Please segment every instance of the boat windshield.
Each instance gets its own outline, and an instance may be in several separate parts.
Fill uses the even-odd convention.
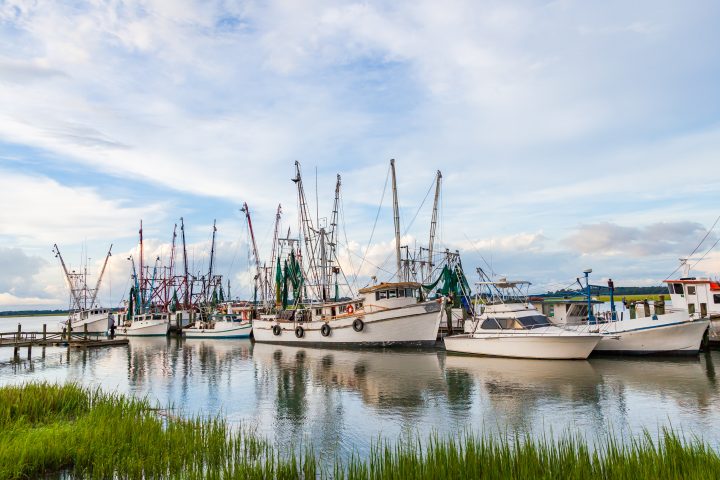
[[[548,319],[543,315],[533,315],[517,318],[496,318],[490,317],[485,319],[479,328],[493,330],[497,329],[506,330],[510,329],[514,330],[530,329],[548,326],[550,325]]]
[[[549,326],[550,324],[547,318],[543,315],[534,315],[530,316],[526,316],[516,319],[523,325],[524,328],[529,329],[541,327]]]

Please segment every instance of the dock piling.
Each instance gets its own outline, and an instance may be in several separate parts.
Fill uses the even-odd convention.
[[[44,342],[45,341],[47,336],[47,325],[45,324],[43,324],[43,334],[42,338]]]

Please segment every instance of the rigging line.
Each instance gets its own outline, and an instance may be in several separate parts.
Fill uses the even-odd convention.
[[[378,270],[388,274],[394,273],[390,271],[385,269],[381,266],[376,265],[369,261],[369,260],[365,259],[364,261],[371,266],[376,268]],[[362,259],[363,257],[347,248],[347,249],[350,254]],[[338,243],[340,243],[344,246],[348,247],[340,242]]]
[[[700,247],[714,229],[720,219],[720,215],[719,215],[709,230],[708,230],[703,238],[688,257],[688,258],[692,256]],[[683,266],[681,265],[677,266],[673,272],[668,275],[664,280],[667,280],[679,270]],[[712,250],[717,243],[717,242],[709,249]],[[693,265],[693,267],[697,264],[700,260]],[[703,257],[708,253],[708,251]]]
[[[694,263],[691,268],[693,268],[705,258],[707,254],[711,252],[720,241],[720,236],[709,249],[703,254],[701,258]]]
[[[470,242],[471,246],[476,253],[477,253],[488,268],[490,271],[492,275],[493,273],[492,266],[491,266],[480,252],[480,251],[472,240],[464,233],[465,238]]]
[[[357,269],[354,273],[353,278],[353,284],[356,284],[358,276],[366,260],[367,255],[372,242],[378,221],[382,208],[383,203],[387,188],[388,183],[390,176],[390,165],[387,171],[386,178],[382,193],[381,198],[376,215],[373,226],[368,243],[366,247],[365,252],[361,258],[361,262]]]
[[[340,207],[342,222],[342,227],[346,245],[346,250],[350,251],[349,243],[347,235],[345,218],[344,209],[344,203],[342,193],[340,195]],[[357,289],[357,284],[350,285],[344,272],[342,268],[341,270],[346,282],[351,292],[351,297],[352,295],[353,289]],[[355,271],[352,260],[352,256],[348,254],[348,260],[350,264],[350,268],[353,273]],[[337,251],[335,254],[337,260]]]

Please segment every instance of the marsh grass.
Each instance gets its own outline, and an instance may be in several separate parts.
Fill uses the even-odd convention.
[[[160,415],[147,401],[70,385],[28,384],[0,388],[0,479],[34,478],[49,474],[62,474],[74,478],[120,478],[259,479],[276,478],[401,479],[478,478],[651,479],[720,478],[720,458],[715,450],[697,438],[688,439],[667,428],[656,439],[648,433],[622,441],[613,438],[590,445],[583,437],[569,434],[557,439],[522,436],[480,436],[469,433],[448,437],[435,434],[426,439],[412,438],[393,443],[376,441],[366,459],[355,455],[345,462],[337,461],[332,465],[323,465],[311,449],[280,452],[248,428],[231,428],[223,418],[186,418]]]

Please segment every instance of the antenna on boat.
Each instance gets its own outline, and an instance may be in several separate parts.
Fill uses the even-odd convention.
[[[403,282],[404,278],[402,272],[402,266],[400,246],[400,224],[399,209],[396,177],[395,164],[395,159],[390,160],[392,182],[393,202],[394,223],[395,231],[395,242],[396,252],[397,270],[398,280]]]

